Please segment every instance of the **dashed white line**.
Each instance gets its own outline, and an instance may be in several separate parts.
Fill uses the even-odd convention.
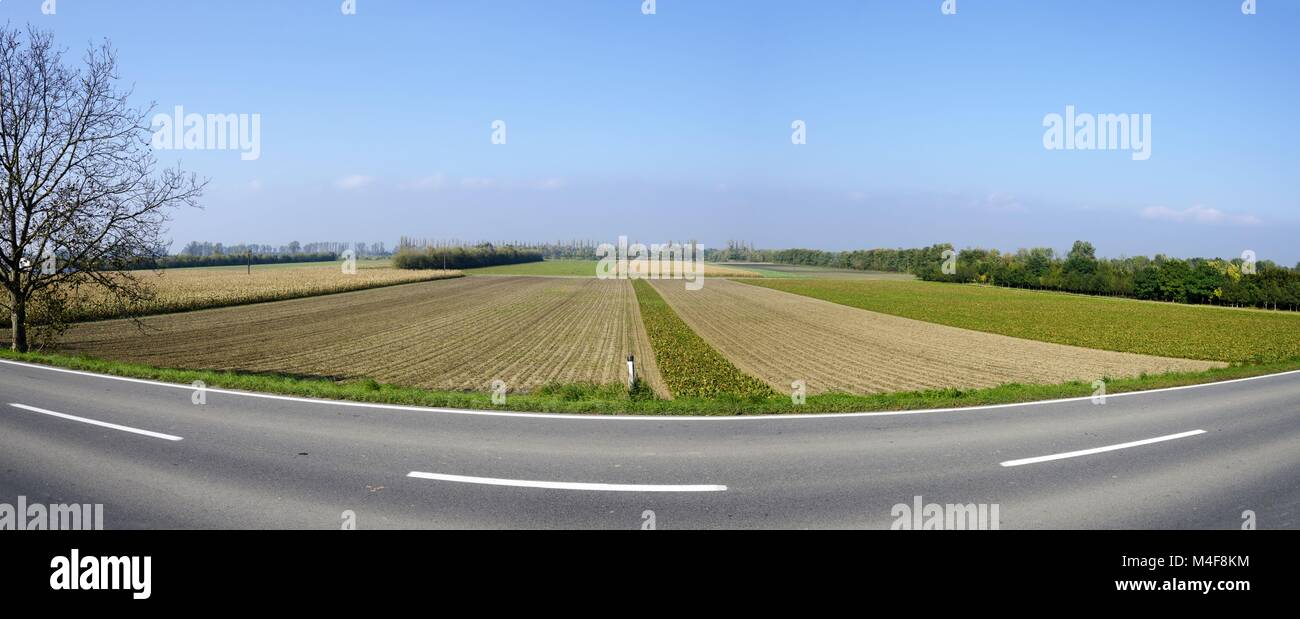
[[[57,412],[17,403],[11,403],[10,406],[24,410],[69,420],[150,437],[171,441],[182,441],[182,437],[149,431],[100,421]]]
[[[1174,440],[1206,433],[1204,429],[1190,431],[1125,443],[1089,449],[1044,456],[1006,461],[999,464],[1004,467],[1012,467],[1083,456],[1112,451],[1133,447]]]
[[[619,492],[718,492],[727,490],[726,485],[656,485],[585,483],[519,480],[465,476],[422,472],[410,472],[407,477],[451,482],[503,486],[588,491]]]

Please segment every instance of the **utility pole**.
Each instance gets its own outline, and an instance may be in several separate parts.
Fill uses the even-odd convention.
[[[247,274],[251,276],[251,249],[246,250],[247,268]]]

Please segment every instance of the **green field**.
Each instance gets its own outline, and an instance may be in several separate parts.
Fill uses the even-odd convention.
[[[1194,306],[1079,295],[921,281],[793,279],[736,280],[859,308],[957,327],[1076,346],[1162,356],[1247,363],[1274,362],[1300,359],[1300,313]]]

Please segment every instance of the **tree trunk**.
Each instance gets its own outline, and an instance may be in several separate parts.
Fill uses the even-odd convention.
[[[26,317],[27,319],[25,303],[27,299],[21,299],[16,295],[11,294],[12,304],[11,322],[12,336],[12,350],[19,352],[28,352],[28,347]]]

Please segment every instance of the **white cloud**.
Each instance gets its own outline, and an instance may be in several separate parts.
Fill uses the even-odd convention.
[[[552,190],[564,188],[568,184],[563,178],[549,178],[538,182],[535,186],[539,189],[546,190]]]
[[[1225,213],[1217,209],[1196,205],[1183,210],[1177,210],[1162,206],[1146,207],[1141,214],[1143,218],[1151,220],[1217,225],[1221,224],[1232,225],[1257,225],[1263,222],[1253,215],[1236,215]]]
[[[339,179],[335,182],[335,186],[340,189],[347,190],[355,190],[366,186],[373,182],[374,178],[370,176],[360,175],[349,175]]]
[[[475,177],[462,178],[460,182],[461,186],[468,189],[479,189],[492,187],[496,184],[496,180],[489,178]]]
[[[981,200],[976,201],[975,208],[996,213],[1020,213],[1028,211],[1023,204],[1013,195],[1002,192],[994,192],[987,195]]]
[[[403,189],[419,191],[427,191],[440,189],[445,186],[446,182],[445,176],[439,173],[433,175],[422,177],[406,183],[402,185]]]

